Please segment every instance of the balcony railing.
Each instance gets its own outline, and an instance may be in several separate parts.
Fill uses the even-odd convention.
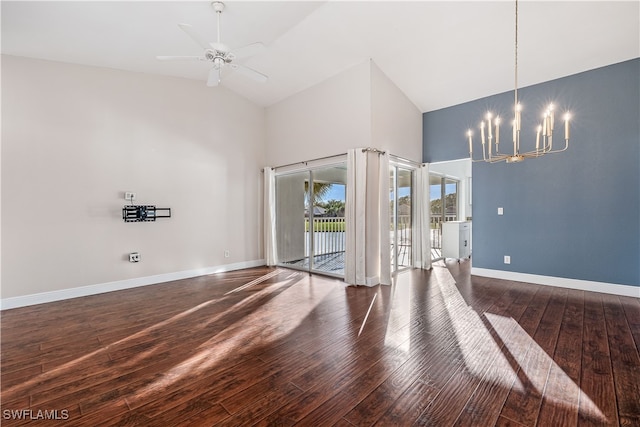
[[[317,217],[313,219],[313,227],[314,255],[321,255],[344,252],[346,248],[345,231],[345,217]],[[402,244],[410,244],[411,240],[411,215],[398,215],[398,241]],[[305,227],[307,238],[305,256],[310,256],[310,230],[309,221],[307,218]],[[393,225],[390,225],[390,231],[393,231]]]
[[[314,256],[316,257],[332,255],[344,253],[346,249],[345,224],[345,217],[317,217],[313,219],[313,240]],[[398,215],[397,220],[397,240],[400,251],[406,251],[408,253],[400,252],[401,259],[407,258],[407,263],[410,258],[410,250],[412,238],[411,215]],[[430,219],[431,246],[433,258],[438,258],[441,252],[442,236],[442,225],[443,220],[442,216],[432,215]],[[305,228],[305,236],[306,240],[305,249],[305,257],[311,256],[311,227],[308,219],[306,219]],[[457,220],[457,215],[448,215],[444,217],[444,222],[453,221]],[[390,224],[390,233],[393,233],[393,224]],[[391,243],[394,244],[393,234],[391,234]]]
[[[345,224],[345,217],[318,217],[313,219],[313,232],[314,254],[317,256],[337,253],[346,251]],[[309,220],[306,219],[305,229],[306,235],[305,256],[310,256],[310,249],[311,245]]]

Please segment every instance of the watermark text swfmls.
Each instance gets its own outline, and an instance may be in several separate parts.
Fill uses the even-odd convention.
[[[69,412],[67,409],[59,410],[45,410],[23,409],[16,410],[6,409],[2,411],[2,418],[6,420],[69,420]]]

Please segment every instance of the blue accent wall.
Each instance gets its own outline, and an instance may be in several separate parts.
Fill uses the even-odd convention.
[[[628,285],[640,286],[640,58],[562,78],[519,89],[519,98],[523,108],[522,118],[521,151],[529,151],[535,147],[535,127],[545,106],[552,101],[556,106],[556,146],[564,143],[562,113],[568,109],[572,113],[570,145],[568,151],[514,164],[488,164],[481,162],[472,164],[473,192],[473,267]],[[468,157],[468,141],[465,136],[467,128],[474,128],[476,157],[481,156],[478,123],[489,110],[505,119],[501,129],[502,152],[512,152],[510,123],[513,112],[513,91],[423,114],[423,162],[435,162]],[[511,255],[511,265],[503,264],[503,255]],[[497,216],[498,207],[504,207],[504,216]]]

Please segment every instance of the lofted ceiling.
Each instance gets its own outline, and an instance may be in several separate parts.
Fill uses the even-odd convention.
[[[429,111],[514,89],[514,3],[510,1],[328,1],[229,1],[222,16],[222,41],[233,49],[260,40],[267,47],[261,54],[238,62],[269,75],[268,83],[258,83],[232,71],[222,76],[222,85],[262,106],[273,104],[371,58],[422,112]],[[216,40],[215,12],[208,1],[3,1],[1,5],[2,54],[6,54],[199,80],[203,90],[216,91],[205,85],[210,64],[203,62],[164,62],[156,60],[156,55],[201,55],[202,49],[177,27],[177,23],[188,23],[207,40]],[[521,1],[519,7],[519,87],[526,86],[634,58],[640,57],[640,1]]]

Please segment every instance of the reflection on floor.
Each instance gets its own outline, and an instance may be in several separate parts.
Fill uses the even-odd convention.
[[[344,276],[345,260],[345,251],[313,256],[312,271],[327,273],[343,277]],[[411,245],[399,245],[398,260],[398,268],[410,267],[411,249]],[[298,269],[309,270],[309,257],[280,263],[284,266],[292,267]],[[393,251],[391,255],[393,258]]]
[[[344,256],[345,252],[338,252],[314,256],[312,269],[316,271],[335,275],[344,276],[344,267],[345,263]],[[300,269],[309,270],[309,262],[310,258],[306,256],[306,258],[282,263],[283,266],[288,266]]]

